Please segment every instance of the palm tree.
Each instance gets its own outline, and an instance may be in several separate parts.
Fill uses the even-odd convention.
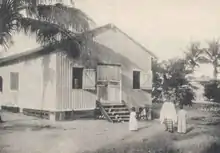
[[[189,47],[187,52],[185,52],[185,58],[188,69],[189,68],[193,70],[197,67],[199,66],[200,58],[203,51],[200,48],[200,44],[197,42],[193,42],[195,43],[191,43],[190,46],[191,47]]]
[[[219,40],[214,40],[208,43],[208,48],[204,48],[203,50],[204,54],[201,59],[201,62],[205,63],[212,64],[213,68],[213,76],[214,80],[217,80],[218,71],[218,67],[220,66],[218,61],[220,58],[220,45]]]
[[[26,34],[32,34],[36,35],[36,41],[43,46],[50,46],[56,44],[56,48],[61,48],[65,50],[73,56],[77,56],[78,54],[71,52],[74,50],[71,48],[80,48],[80,40],[76,37],[78,33],[88,30],[90,27],[90,23],[94,23],[88,16],[78,9],[73,6],[69,7],[59,3],[53,5],[39,4],[39,0],[1,0],[3,4],[0,4],[0,44],[6,48],[10,47],[13,43],[13,35],[14,33],[22,31]],[[44,1],[50,1],[46,0]]]
[[[89,30],[91,24],[95,24],[88,16],[78,9],[74,7],[69,7],[59,3],[49,5],[43,4],[38,4],[39,0],[0,0],[0,45],[7,49],[13,44],[13,34],[23,31],[25,35],[34,34],[36,37],[36,41],[44,47],[46,47],[49,49],[54,49],[54,47],[57,49],[65,50],[67,54],[71,57],[75,57],[79,56],[82,48],[82,42],[81,38],[77,37],[79,33]],[[44,0],[45,2],[50,0]],[[1,115],[0,117],[0,123],[1,121]]]

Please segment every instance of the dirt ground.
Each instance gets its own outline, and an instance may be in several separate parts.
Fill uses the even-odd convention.
[[[85,151],[94,151],[100,148],[110,147],[116,145],[126,144],[147,141],[151,142],[152,141],[156,142],[159,148],[161,144],[167,144],[172,145],[176,148],[180,149],[187,153],[201,153],[211,145],[219,140],[220,133],[219,128],[218,122],[220,118],[209,113],[205,113],[197,110],[189,110],[188,133],[184,135],[180,135],[176,133],[172,134],[166,132],[162,129],[164,128],[157,120],[145,122],[139,122],[139,131],[133,132],[128,131],[128,123],[119,123],[113,124],[103,120],[78,120],[66,122],[51,122],[47,120],[43,120],[32,117],[21,115],[23,114],[16,114],[5,112],[2,113],[2,117],[6,122],[0,125],[0,153],[79,153]]]

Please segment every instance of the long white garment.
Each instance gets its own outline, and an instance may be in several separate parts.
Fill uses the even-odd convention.
[[[130,131],[134,131],[138,130],[138,123],[136,117],[136,112],[131,112],[130,114],[129,125],[129,129]]]
[[[160,120],[161,124],[164,123],[165,118],[166,119],[171,119],[175,124],[177,121],[177,115],[175,107],[173,103],[171,102],[164,102],[164,103],[161,109],[160,114]]]
[[[181,109],[178,113],[178,127],[177,132],[182,133],[186,133],[186,122],[187,112],[186,111],[182,109],[182,111]]]

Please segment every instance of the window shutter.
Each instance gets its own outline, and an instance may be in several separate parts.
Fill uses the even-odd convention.
[[[83,74],[83,89],[86,89],[95,90],[96,82],[96,73],[94,69],[84,69]]]
[[[146,73],[147,72],[141,72],[140,75],[140,88],[143,89],[151,89],[152,87],[152,71],[151,70]]]

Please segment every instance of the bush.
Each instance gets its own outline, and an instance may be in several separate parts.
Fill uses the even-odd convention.
[[[204,86],[205,89],[204,96],[211,101],[218,102],[220,102],[220,82],[218,81],[213,81],[206,83]]]
[[[193,93],[193,89],[189,88],[184,88],[186,89],[181,89],[183,90],[179,93],[182,94],[178,97],[180,97],[179,102],[180,100],[180,104],[184,105],[188,105],[191,106],[192,104],[192,100],[194,100],[195,96],[194,91]]]

